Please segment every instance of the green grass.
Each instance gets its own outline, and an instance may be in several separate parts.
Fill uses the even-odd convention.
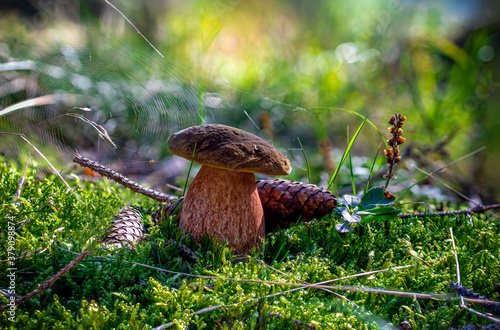
[[[331,293],[311,288],[267,298],[263,297],[295,288],[290,286],[258,282],[265,281],[285,283],[315,283],[365,272],[399,266],[415,265],[409,268],[339,281],[332,284],[357,285],[406,292],[449,293],[448,283],[456,280],[456,267],[449,231],[450,226],[454,231],[463,285],[491,299],[500,300],[500,222],[486,215],[439,217],[391,220],[387,232],[382,223],[356,226],[348,235],[340,235],[334,227],[338,221],[329,217],[268,235],[263,245],[248,258],[237,258],[229,249],[207,238],[202,245],[192,241],[180,231],[174,218],[168,218],[161,226],[149,226],[148,239],[131,251],[126,249],[109,252],[96,245],[121,207],[130,204],[142,206],[148,225],[151,215],[156,209],[155,203],[105,180],[93,183],[67,180],[74,188],[71,194],[56,175],[39,180],[35,169],[28,168],[20,198],[14,199],[22,173],[5,162],[0,165],[0,195],[1,261],[6,259],[7,226],[10,215],[17,224],[15,246],[17,254],[29,253],[16,262],[16,293],[22,296],[32,291],[77,256],[67,251],[80,252],[90,248],[92,253],[49,289],[16,309],[16,323],[9,322],[6,312],[0,316],[1,328],[107,329],[112,328],[146,329],[173,322],[180,328],[284,329],[295,328],[299,321],[321,328],[321,324],[333,329],[376,329],[386,321],[396,326],[406,319],[416,329],[436,329],[475,323],[484,325],[488,322],[460,308],[458,301],[418,300],[399,296],[370,293],[336,291],[360,306],[356,308]],[[175,272],[212,277],[199,278],[164,272],[127,262],[131,261]],[[432,266],[428,268],[405,252],[414,251]],[[198,255],[195,261],[183,251],[179,242]],[[0,287],[5,288],[10,285],[3,275],[0,280]],[[7,274],[7,265],[3,261],[0,265],[0,273]],[[484,311],[481,305],[472,305],[475,310]],[[244,282],[239,279],[251,279],[257,282]],[[106,256],[113,259],[103,259],[98,256]]]

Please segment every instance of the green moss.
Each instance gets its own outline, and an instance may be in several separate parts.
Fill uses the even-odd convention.
[[[448,228],[453,227],[457,247],[463,285],[491,299],[499,300],[500,276],[500,226],[498,220],[483,215],[391,220],[388,231],[381,222],[358,226],[346,236],[335,230],[336,220],[327,218],[271,234],[252,258],[235,258],[231,250],[207,238],[202,244],[195,243],[178,228],[175,219],[169,218],[162,225],[150,227],[147,240],[132,250],[125,249],[112,251],[101,249],[97,244],[120,208],[128,204],[140,205],[144,209],[147,223],[155,207],[155,203],[104,180],[92,183],[73,181],[71,193],[55,176],[37,181],[35,169],[27,171],[19,199],[14,198],[22,174],[5,164],[0,164],[0,196],[1,260],[7,260],[7,235],[10,218],[15,223],[16,279],[16,293],[22,296],[32,291],[76,257],[75,253],[90,248],[93,254],[73,268],[47,291],[17,307],[15,323],[10,322],[5,312],[0,317],[1,328],[24,328],[85,329],[89,328],[146,329],[172,322],[179,328],[280,329],[295,328],[300,322],[335,329],[377,329],[388,323],[395,325],[406,320],[416,328],[436,329],[475,323],[484,325],[487,321],[461,309],[457,301],[420,300],[387,294],[336,291],[360,306],[355,308],[348,302],[329,292],[311,288],[260,299],[296,287],[258,282],[265,281],[288,283],[315,283],[369,271],[413,264],[413,267],[339,281],[331,284],[355,285],[409,292],[449,293],[448,283],[456,280],[456,267]],[[188,277],[147,268],[125,261],[132,261],[173,271],[216,277],[215,279]],[[427,267],[409,254],[411,249],[432,266]],[[193,251],[198,257],[195,261],[182,250],[179,243]],[[0,269],[1,274],[9,274],[7,262],[1,262]],[[1,276],[0,287],[9,287],[8,277]],[[194,315],[197,311],[216,306],[208,312]],[[474,305],[475,310],[484,311],[482,306]],[[256,282],[243,282],[236,279],[250,279]],[[3,297],[2,304],[9,302]]]

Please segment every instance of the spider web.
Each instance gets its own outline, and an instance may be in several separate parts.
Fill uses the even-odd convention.
[[[256,119],[235,101],[233,96],[226,96],[224,91],[249,96],[259,100],[269,108],[276,106],[281,113],[286,113],[300,108],[232,87],[230,83],[198,74],[194,71],[156,53],[152,50],[148,52],[134,47],[115,38],[106,36],[100,30],[87,28],[85,32],[88,42],[82,47],[61,46],[51,54],[16,54],[16,50],[11,51],[9,60],[0,65],[0,92],[2,112],[14,106],[15,110],[1,116],[0,131],[8,134],[2,134],[0,152],[7,156],[21,159],[35,152],[15,134],[22,134],[64,173],[69,173],[75,168],[71,161],[76,151],[135,179],[148,182],[154,188],[164,189],[164,184],[173,178],[183,174],[187,163],[177,157],[170,157],[167,141],[171,134],[189,126],[206,123],[231,123],[235,116],[243,119],[238,127],[264,137]],[[302,150],[294,147],[294,141],[283,141],[278,145],[283,153],[290,157],[295,154],[300,158]],[[215,93],[202,86],[215,86]],[[287,137],[277,136],[272,142]],[[22,106],[23,102],[31,102],[30,106]],[[292,156],[292,163],[298,164]]]

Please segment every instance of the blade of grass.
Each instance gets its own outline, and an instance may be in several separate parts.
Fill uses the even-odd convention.
[[[115,143],[112,140],[105,129],[105,128],[95,122],[90,120],[83,116],[79,114],[72,113],[68,111],[68,113],[66,113],[66,115],[74,118],[79,119],[87,123],[96,130],[99,136],[100,137],[108,142],[116,149],[117,147]]]
[[[358,128],[352,139],[349,143],[338,165],[329,182],[327,190],[328,189],[329,190],[335,179],[340,169],[355,141],[360,132],[367,120],[369,113],[368,113],[361,124]]]
[[[445,187],[451,191],[464,199],[469,201],[477,206],[480,205],[480,204],[462,193],[458,191],[446,183],[442,180],[435,176],[431,173],[429,173],[415,165],[413,165],[417,170],[440,183]]]
[[[373,171],[375,165],[379,154],[380,150],[382,144],[380,143],[376,154],[370,170],[366,185],[365,190],[365,195],[368,190],[370,181]]]
[[[60,177],[60,178],[68,188],[68,189],[72,190],[70,186],[52,164],[38,148],[34,145],[26,138],[24,134],[13,133],[7,132],[0,132],[0,134],[3,134],[16,135],[20,137],[38,153],[48,164],[52,169],[54,173]]]
[[[12,71],[25,70],[29,71],[31,70],[35,70],[36,66],[35,67],[35,62],[31,60],[27,60],[23,61],[10,61],[6,63],[1,63],[0,66],[0,72],[5,71]]]
[[[427,175],[426,175],[416,182],[403,191],[403,193],[398,196],[396,200],[397,201],[401,199],[404,195],[410,191],[413,187],[426,179],[430,176],[441,171],[451,165],[463,160],[476,154],[486,149],[485,145],[484,147],[479,148],[474,151],[459,158],[431,172]]]
[[[271,263],[272,264],[276,261],[280,253],[284,246],[285,246],[286,242],[284,242],[280,247],[276,255]],[[286,255],[288,254],[287,252]]]
[[[43,105],[54,104],[58,102],[58,99],[56,95],[46,95],[42,96],[27,100],[14,104],[0,111],[0,117],[2,116],[18,110],[30,107]]]
[[[363,115],[353,110],[343,108],[335,107],[311,107],[313,108],[308,108],[304,110],[337,110],[346,112],[357,116],[361,118],[366,118]],[[389,148],[388,144],[385,138],[378,128],[369,120],[367,120],[368,125],[369,124],[374,128],[381,138],[387,149],[388,148]]]
[[[297,138],[298,142],[303,153],[306,164],[307,171],[308,177],[308,183],[311,183],[311,177],[310,168],[307,156],[299,138],[298,136]]]
[[[122,16],[136,31],[157,53],[163,58],[164,58],[163,54],[145,37],[142,33],[126,16],[115,6],[109,1],[107,0],[103,0]]]
[[[353,192],[353,195],[356,196],[356,192],[355,181],[354,179],[352,161],[351,152],[348,153],[349,159],[349,164],[351,180]],[[347,141],[349,141],[349,125],[347,125]]]
[[[196,142],[195,145],[193,149],[193,153],[192,158],[188,172],[186,178],[185,184],[183,190],[182,196],[185,196],[185,193],[187,188],[189,177],[192,167],[194,160],[195,151],[197,146]]]
[[[197,119],[198,125],[202,125],[205,121],[205,117],[206,117],[204,102],[203,98],[204,96],[204,92],[202,88],[198,87],[197,90]]]
[[[19,199],[21,192],[25,179],[26,171],[27,173],[28,164],[31,159],[31,152],[27,151],[29,152],[29,156],[26,162],[26,163],[23,174],[20,180],[18,187],[15,194],[15,200]]]

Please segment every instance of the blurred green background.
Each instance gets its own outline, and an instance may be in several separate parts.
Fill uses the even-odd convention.
[[[397,168],[391,191],[400,191],[423,176],[413,165],[431,172],[485,145],[486,150],[450,166],[438,176],[468,197],[486,204],[500,201],[500,175],[498,171],[500,134],[500,65],[499,4],[494,1],[325,1],[248,1],[236,0],[150,1],[116,0],[112,2],[160,52],[155,51],[117,11],[104,1],[33,0],[21,2],[11,0],[0,3],[0,96],[2,110],[27,100],[37,100],[43,104],[13,111],[0,117],[0,132],[23,134],[63,171],[69,173],[74,149],[119,171],[164,190],[164,183],[179,184],[188,164],[170,156],[166,142],[170,134],[185,127],[202,123],[223,123],[250,131],[270,141],[291,159],[294,170],[290,178],[307,181],[304,157],[297,140],[302,142],[312,170],[311,182],[325,186],[347,145],[347,126],[353,135],[363,118],[335,108],[348,109],[368,117],[388,139],[388,119],[397,111],[408,118],[403,131],[407,141],[401,148],[405,159]],[[352,149],[354,173],[357,183],[365,180],[381,140],[376,130],[367,124]],[[1,134],[0,152],[23,166],[30,155],[43,162],[18,135]],[[430,178],[413,190],[414,194],[437,200],[449,196],[461,199]],[[337,193],[350,183],[347,164],[332,190]],[[382,146],[375,170],[381,173],[385,168]],[[89,122],[105,129],[116,149]],[[54,97],[51,102],[36,99],[47,95]]]

